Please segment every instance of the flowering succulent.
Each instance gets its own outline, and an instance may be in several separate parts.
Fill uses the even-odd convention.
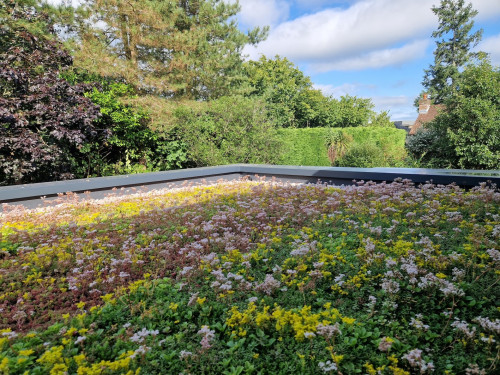
[[[485,185],[466,191],[455,186],[413,185],[407,180],[384,184],[361,183],[341,188],[323,185],[305,185],[258,181],[235,181],[203,186],[188,186],[80,202],[75,196],[60,204],[35,210],[5,209],[0,218],[0,372],[12,374],[37,373],[115,374],[162,373],[341,373],[396,374],[431,373],[495,373],[498,369],[500,318],[496,291],[500,278],[500,192]]]

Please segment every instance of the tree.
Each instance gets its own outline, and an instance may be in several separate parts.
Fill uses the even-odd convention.
[[[257,61],[250,61],[245,64],[245,72],[249,86],[248,96],[259,97],[264,99],[268,106],[270,114],[279,126],[286,127],[312,127],[325,125],[320,123],[321,112],[327,110],[326,105],[328,100],[319,90],[315,90],[309,77],[304,74],[300,69],[287,59],[276,55],[273,60],[263,56]]]
[[[4,53],[14,44],[18,42],[22,44],[22,39],[14,37],[18,31],[22,29],[37,37],[49,37],[54,31],[50,22],[47,12],[39,12],[44,8],[40,5],[38,0],[0,0],[0,23],[1,27],[0,38],[0,52]]]
[[[483,60],[478,64],[468,65],[458,80],[459,89],[447,103],[447,111],[437,118],[435,124],[436,128],[446,129],[446,134],[456,154],[459,168],[476,169],[500,169],[500,68],[495,68],[487,61]]]
[[[409,139],[408,146],[409,151],[427,165],[433,167],[443,167],[477,169],[500,169],[500,68],[492,66],[485,58],[478,63],[468,65],[457,79],[457,89],[449,99],[445,102],[446,108],[428,127]]]
[[[109,132],[95,127],[92,121],[99,117],[99,108],[91,103],[83,94],[91,88],[84,85],[72,85],[59,77],[60,70],[71,65],[72,59],[60,44],[47,38],[51,26],[44,22],[44,14],[39,14],[32,1],[14,2],[3,2],[0,17],[3,21],[0,27],[0,110],[0,182],[6,183],[34,182],[69,178],[73,177],[70,155],[74,155],[85,142],[94,139],[105,139]],[[37,30],[37,36],[31,31]]]
[[[436,104],[441,103],[450,97],[457,88],[457,81],[461,69],[474,58],[481,54],[470,52],[481,40],[482,30],[477,31],[471,34],[474,23],[473,18],[477,15],[477,11],[472,9],[472,4],[465,5],[464,0],[441,0],[440,6],[432,8],[433,13],[437,15],[439,19],[439,25],[437,30],[432,33],[432,38],[441,38],[436,43],[436,48],[434,52],[434,62],[425,73],[424,79],[422,83],[433,100]]]
[[[374,110],[373,112],[374,105],[370,98],[359,98],[355,96],[345,95],[340,98],[340,100],[332,99],[331,109],[336,116],[334,127],[355,127],[368,125],[369,121],[374,115]]]
[[[239,4],[229,4],[222,0],[131,0],[127,1],[115,0],[86,0],[78,12],[75,43],[74,48],[76,65],[104,76],[110,76],[123,79],[145,93],[153,93],[157,95],[204,99],[215,98],[228,93],[241,80],[242,48],[248,43],[256,44],[265,37],[267,30],[255,29],[246,35],[239,31],[234,17],[239,10]]]

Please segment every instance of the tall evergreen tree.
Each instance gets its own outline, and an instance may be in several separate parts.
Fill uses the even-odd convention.
[[[248,43],[256,44],[266,36],[266,29],[255,29],[246,34],[239,31],[234,17],[240,9],[238,4],[229,4],[221,0],[85,0],[80,12],[75,51],[75,64],[105,76],[111,76],[123,79],[132,84],[145,93],[201,99],[207,99],[224,95],[235,85],[241,70],[241,50]]]
[[[432,8],[433,13],[437,15],[439,19],[439,25],[436,31],[432,32],[432,38],[439,38],[436,42],[436,48],[434,52],[434,64],[430,66],[428,70],[425,70],[425,75],[422,84],[431,95],[435,103],[441,103],[451,96],[456,89],[457,81],[461,69],[472,59],[478,56],[478,53],[473,53],[472,49],[481,41],[482,29],[471,34],[474,23],[473,18],[477,15],[477,11],[473,9],[471,4],[465,5],[464,0],[441,0],[440,5]]]

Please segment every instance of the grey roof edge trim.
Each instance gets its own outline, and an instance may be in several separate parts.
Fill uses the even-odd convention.
[[[196,179],[217,176],[222,176],[228,174],[241,173],[241,165],[226,165],[224,166],[206,167],[167,171],[125,175],[90,178],[29,184],[0,187],[0,203],[7,202],[34,199],[45,196],[47,197],[54,196],[62,193],[73,192],[78,193],[89,191],[109,190],[116,188],[148,185],[174,181]]]
[[[492,171],[494,173],[498,172],[499,176],[479,175],[472,175],[472,173],[487,173],[491,171],[463,171],[465,173],[457,174],[461,170],[443,170],[403,168],[363,168],[317,167],[279,166],[271,165],[244,165],[243,169],[243,173],[269,176],[274,175],[295,177],[312,178],[318,179],[324,181],[330,179],[350,181],[354,180],[375,181],[379,182],[384,181],[392,181],[397,178],[408,179],[415,183],[433,182],[435,184],[448,184],[455,183],[460,186],[465,186],[470,187],[478,185],[483,182],[490,182],[500,187],[500,171]]]
[[[471,187],[489,181],[500,187],[500,171],[477,171],[445,170],[398,168],[353,168],[325,167],[255,164],[234,164],[228,165],[136,174],[40,183],[0,187],[0,203],[33,199],[45,196],[55,196],[61,193],[72,192],[78,193],[88,191],[110,190],[116,188],[156,184],[183,180],[200,179],[238,173],[244,175],[278,176],[282,179],[287,177],[326,181],[330,179],[349,183],[353,180],[376,181],[376,182],[391,181],[397,178],[409,179],[416,183],[424,183],[430,181],[436,184],[450,184],[454,182],[458,185]],[[486,172],[499,173],[499,176],[481,176],[472,174]]]
[[[345,175],[370,174],[381,175],[385,174],[390,175],[399,174],[402,176],[413,176],[417,175],[428,176],[446,176],[461,177],[465,176],[470,177],[477,177],[485,179],[500,179],[500,170],[487,171],[481,170],[467,170],[445,169],[404,168],[384,168],[384,167],[370,168],[330,167],[279,165],[239,164],[243,167],[243,172],[250,173],[261,171],[267,173],[271,172],[279,174],[288,174],[306,176],[316,176],[319,174],[330,175],[334,174],[337,176]]]

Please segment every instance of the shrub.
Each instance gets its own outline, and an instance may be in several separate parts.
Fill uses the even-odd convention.
[[[334,166],[345,167],[351,167],[368,168],[386,166],[386,160],[383,150],[374,143],[354,143],[340,159],[336,160]]]
[[[234,96],[232,97],[224,97],[210,102],[198,103],[194,106],[182,106],[173,112],[176,119],[176,126],[169,134],[177,134],[182,141],[187,145],[189,159],[199,166],[221,165],[235,163],[276,163],[280,157],[281,144],[278,139],[274,125],[268,118],[264,103],[256,99]]]
[[[30,33],[21,28],[15,32],[10,40],[12,45],[4,53],[0,53],[0,90],[3,94],[0,98],[0,180],[2,184],[25,183],[74,178],[71,160],[87,142],[104,142],[109,135],[108,129],[96,127],[93,121],[99,117],[99,108],[83,95],[91,88],[82,84],[72,85],[59,77],[59,72],[72,64],[72,59],[61,45]]]
[[[94,104],[98,105],[101,115],[96,121],[97,127],[111,130],[110,137],[104,142],[87,143],[79,149],[80,153],[73,158],[74,169],[76,177],[85,177],[135,173],[182,168],[189,165],[187,158],[186,146],[175,134],[171,134],[163,129],[156,129],[152,126],[153,114],[156,121],[156,111],[136,101],[137,97],[134,90],[130,85],[81,70],[72,69],[64,72],[63,78],[73,84],[83,83],[92,84],[93,90],[85,94]],[[164,100],[160,103],[165,104]]]
[[[406,146],[406,148],[410,156],[419,161],[420,167],[435,168],[449,168],[453,166],[456,158],[452,147],[445,133],[436,128],[431,127],[424,129],[419,129],[415,135],[409,137]]]
[[[338,158],[342,158],[348,150],[349,145],[353,140],[352,136],[349,135],[342,131],[336,130],[331,129],[327,134],[326,139],[326,144],[328,151],[328,157],[330,161],[333,165]]]

